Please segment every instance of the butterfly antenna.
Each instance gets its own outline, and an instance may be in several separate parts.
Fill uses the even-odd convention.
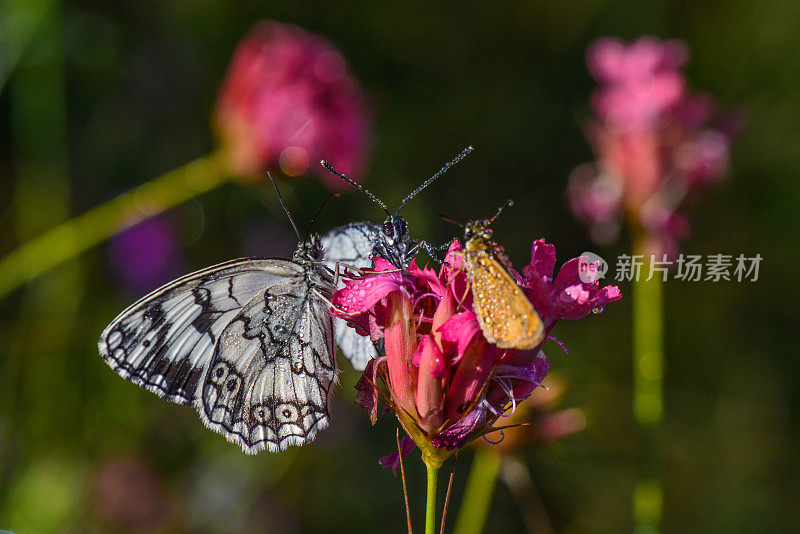
[[[438,217],[447,222],[454,224],[459,227],[463,228],[466,226],[462,223],[454,220],[442,214],[438,214]]]
[[[401,203],[395,215],[396,216],[406,203],[446,172],[454,165],[456,164],[469,154],[474,148],[473,146],[469,146],[462,151],[462,152],[442,167],[439,171],[429,178],[407,196]]]
[[[342,179],[366,195],[375,202],[391,217],[391,216],[385,203],[378,198],[363,187],[345,175],[336,171],[327,161],[323,160],[319,163],[329,171]]]
[[[302,241],[298,228],[293,218],[284,201],[277,185],[275,181],[268,171],[267,174],[275,189],[280,203],[288,217],[290,222],[294,229],[298,238],[298,241]]]
[[[497,212],[488,222],[490,224],[508,207],[513,206],[514,204],[513,200],[509,199],[504,205],[499,208]]]
[[[342,196],[337,192],[333,192],[328,194],[311,220],[305,233],[304,239],[306,239],[310,233],[314,223],[319,215],[320,215],[323,209],[327,204],[331,198],[338,197]]]

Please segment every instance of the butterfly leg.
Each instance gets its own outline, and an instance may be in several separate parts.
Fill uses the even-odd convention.
[[[312,288],[311,291],[333,309],[342,314],[349,315],[353,316],[358,314],[357,313],[349,312],[343,310],[337,306],[328,298],[321,292],[315,288]]]
[[[349,271],[354,272],[359,275],[363,275],[366,270],[355,266],[343,263],[337,261],[335,265],[334,274],[334,286],[338,287],[339,278],[353,278],[346,273]]]

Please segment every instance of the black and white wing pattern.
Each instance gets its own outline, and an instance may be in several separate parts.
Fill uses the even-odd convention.
[[[333,288],[331,273],[316,261],[295,253],[295,260],[246,258],[221,264],[185,276],[147,295],[122,312],[103,332],[98,344],[101,357],[121,376],[159,395],[181,404],[194,405],[204,423],[251,454],[267,449],[274,452],[310,441],[329,423],[329,399],[337,371],[333,351],[332,325],[325,299],[329,299]]]
[[[324,252],[324,264],[333,271],[338,263],[355,267],[366,268],[373,266],[372,258],[375,254],[374,248],[381,238],[381,227],[375,223],[367,222],[358,222],[335,228],[321,237],[321,241]],[[339,318],[333,318],[335,340],[337,345],[356,370],[363,371],[369,361],[378,357],[378,353],[369,337],[359,335],[354,328],[348,326],[346,320]],[[344,286],[344,282],[340,279],[338,289]]]

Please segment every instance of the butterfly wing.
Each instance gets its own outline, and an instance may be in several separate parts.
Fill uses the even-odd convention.
[[[381,230],[379,225],[369,222],[358,222],[335,228],[321,238],[324,254],[324,264],[334,271],[337,263],[362,268],[374,266],[372,261],[374,244],[380,237]],[[337,345],[356,370],[362,371],[370,360],[378,357],[378,353],[369,337],[359,335],[354,328],[349,327],[344,319],[334,317],[334,326],[335,340]],[[338,288],[344,287],[344,282],[340,279]]]
[[[320,278],[315,284],[302,283],[298,280],[272,286],[252,300],[225,328],[215,349],[204,381],[198,407],[203,421],[211,428],[225,435],[229,440],[240,444],[246,453],[256,453],[266,448],[273,452],[313,440],[318,431],[329,425],[328,405],[331,388],[337,373],[333,350],[332,328],[327,303],[312,290],[313,285],[329,299],[333,284]]]
[[[480,326],[486,339],[501,348],[512,348],[522,350],[531,350],[544,340],[545,331],[543,323],[529,300],[524,294],[504,266],[491,251],[491,246],[485,247],[478,244],[468,242],[467,250],[464,257],[472,286],[473,306]]]
[[[159,395],[181,404],[194,404],[205,422],[230,440],[240,443],[247,452],[257,452],[269,446],[265,443],[250,445],[240,436],[207,418],[203,404],[203,393],[209,380],[209,370],[212,360],[220,354],[220,361],[228,362],[241,378],[241,387],[252,392],[254,383],[274,380],[280,373],[279,366],[268,364],[255,367],[245,352],[237,353],[238,347],[245,347],[249,339],[235,340],[236,328],[252,314],[256,314],[271,289],[277,291],[300,287],[296,293],[306,296],[289,308],[303,310],[303,315],[313,314],[314,330],[310,318],[308,330],[303,334],[329,368],[334,367],[331,344],[326,341],[331,335],[331,322],[323,301],[310,292],[305,267],[287,260],[245,258],[214,266],[185,276],[166,285],[141,299],[122,312],[103,332],[98,343],[100,354],[112,369],[123,377]],[[321,365],[323,376],[316,378],[306,375],[306,383],[298,383],[298,396],[307,389],[314,391],[306,397],[313,397],[321,382],[328,388],[336,373],[326,373]],[[297,344],[290,344],[287,351],[303,355],[305,349]],[[281,344],[285,340],[284,336],[267,341]],[[333,286],[330,282],[320,278],[320,285]],[[327,388],[324,404],[327,415]],[[314,437],[309,432],[306,441]],[[220,344],[224,334],[226,341]]]

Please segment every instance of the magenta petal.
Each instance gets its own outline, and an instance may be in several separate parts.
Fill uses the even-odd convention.
[[[480,428],[486,423],[488,411],[484,403],[478,403],[469,413],[452,425],[449,426],[432,439],[432,444],[438,448],[446,448],[449,450],[462,447],[466,444],[467,440],[473,432]]]
[[[444,356],[431,335],[423,335],[420,339],[412,361],[415,366],[420,367],[423,360],[430,357],[430,371],[432,376],[437,379],[441,379],[445,377],[447,368]]]
[[[538,239],[533,244],[531,254],[531,260],[528,266],[523,268],[524,277],[531,278],[537,275],[548,280],[552,278],[556,259],[555,248],[552,244],[547,244],[544,239]]]
[[[337,316],[346,318],[350,315],[365,313],[384,297],[393,291],[400,289],[402,285],[402,280],[390,274],[378,274],[347,281],[344,288],[340,289],[333,294],[331,300],[338,312]]]
[[[454,364],[465,352],[470,343],[478,333],[480,329],[475,313],[470,311],[455,314],[446,321],[438,330],[444,341],[456,344],[458,357],[453,362]]]
[[[386,366],[386,357],[379,358],[370,360],[363,372],[361,377],[355,387],[357,391],[355,402],[360,405],[369,415],[371,423],[374,425],[377,419],[378,404],[378,393],[375,386],[377,383],[377,379],[381,366]]]
[[[373,270],[378,272],[385,271],[396,271],[397,267],[390,262],[379,256],[372,257],[372,259],[374,266]]]
[[[574,285],[583,284],[579,276],[580,258],[573,258],[564,264],[558,273],[552,285],[552,292],[555,294],[560,293],[569,287]]]
[[[391,467],[395,475],[400,464],[398,452],[396,450],[389,454],[389,455],[379,458],[379,466],[386,468]],[[415,442],[407,435],[400,439],[400,449],[404,459],[416,446]]]
[[[417,287],[421,287],[427,292],[431,292],[441,297],[443,297],[447,291],[446,287],[441,281],[437,273],[433,270],[427,267],[421,269],[416,266],[415,262],[412,261],[412,263],[407,270],[415,279],[415,283]]]

